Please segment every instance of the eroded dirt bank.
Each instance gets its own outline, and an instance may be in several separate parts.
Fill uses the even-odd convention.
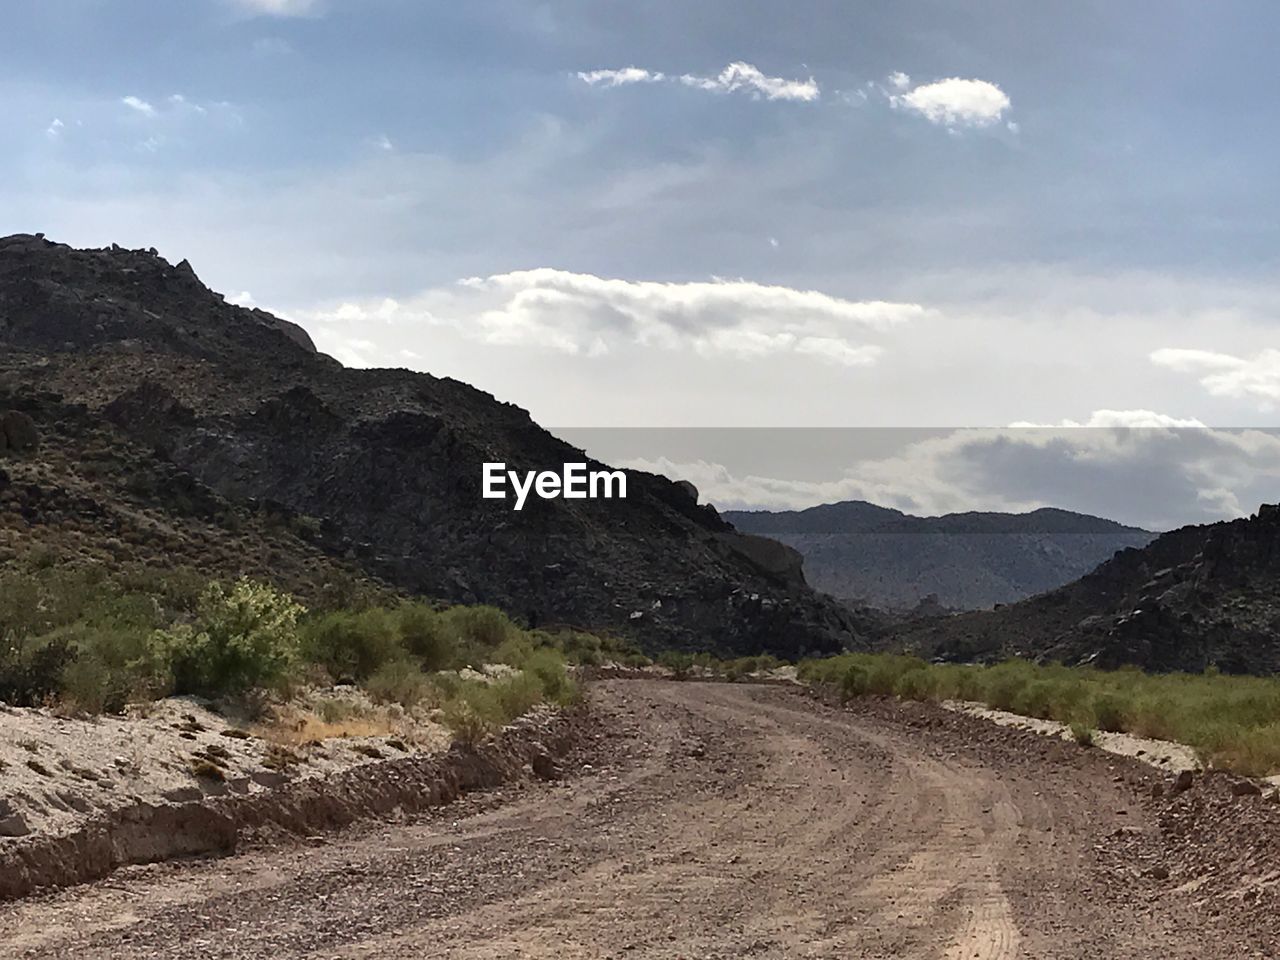
[[[1221,798],[1207,782],[1176,796],[1151,797],[1160,776],[1136,763],[921,705],[867,702],[847,711],[781,687],[610,680],[592,685],[594,736],[571,761],[578,771],[560,783],[523,782],[467,798],[417,821],[352,829],[332,842],[279,847],[217,860],[129,869],[102,883],[0,908],[0,935],[8,955],[37,958],[252,958],[743,957],[1186,958],[1268,956],[1276,949],[1274,877],[1265,876],[1274,813],[1253,798]]]

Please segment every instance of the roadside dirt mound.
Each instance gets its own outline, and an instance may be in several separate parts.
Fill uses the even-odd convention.
[[[464,791],[487,788],[527,773],[544,776],[555,769],[555,758],[567,749],[574,734],[574,717],[550,711],[538,711],[506,728],[498,737],[475,748],[455,745],[443,753],[411,755],[342,768],[330,774],[291,779],[280,776],[266,789],[173,801],[142,801],[112,807],[63,831],[0,841],[0,900],[22,897],[41,887],[67,886],[104,877],[120,866],[154,862],[182,856],[231,852],[246,839],[283,833],[302,836],[338,829],[364,818],[413,813],[454,800]]]
[[[301,691],[288,702],[268,707],[257,721],[213,711],[213,704],[196,698],[176,697],[131,707],[125,716],[68,717],[49,709],[14,708],[0,704],[1,837],[62,836],[79,831],[89,818],[114,816],[125,808],[145,804],[187,803],[211,797],[252,795],[294,780],[330,777],[353,766],[412,752],[442,753],[453,739],[444,727],[424,716],[373,703],[353,687]],[[316,710],[341,711],[343,721],[325,724]]]

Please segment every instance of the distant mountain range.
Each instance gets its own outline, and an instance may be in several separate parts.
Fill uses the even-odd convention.
[[[923,518],[862,501],[847,501],[796,511],[729,511],[722,515],[741,531],[771,537],[797,549],[803,556],[806,580],[817,589],[843,599],[856,600],[884,609],[909,610],[930,597],[950,609],[975,610],[1010,603],[1061,586],[1089,572],[1121,549],[1146,546],[1156,534],[1101,518],[1047,507],[1027,513],[970,512]]]

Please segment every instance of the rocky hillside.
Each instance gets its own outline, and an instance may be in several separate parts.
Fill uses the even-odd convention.
[[[235,307],[205,287],[187,262],[172,266],[153,251],[75,250],[32,235],[0,239],[0,412],[11,409],[19,443],[0,452],[0,546],[4,560],[40,550],[49,562],[89,558],[188,563],[214,574],[259,571],[295,589],[318,591],[351,573],[402,591],[453,602],[491,602],[531,625],[565,624],[612,631],[649,647],[676,646],[789,655],[863,645],[865,638],[853,614],[806,586],[797,554],[773,542],[739,534],[686,486],[632,471],[626,500],[532,500],[517,514],[508,502],[480,498],[481,463],[500,460],[515,470],[552,469],[588,457],[540,428],[525,411],[459,382],[405,370],[352,370],[317,352],[303,330],[262,311]]]
[[[741,530],[778,539],[802,553],[806,577],[814,587],[838,597],[854,599],[885,609],[911,609],[926,600],[954,610],[981,609],[1012,602],[1061,586],[1081,576],[1122,549],[1147,545],[1155,534],[1108,520],[1057,509],[1042,509],[1023,514],[974,512],[922,518],[861,501],[847,501],[798,511],[726,512],[724,516]]]
[[[1264,506],[1251,518],[1179,529],[1163,535],[1142,549],[1125,550],[1084,577],[1061,588],[993,611],[963,614],[904,630],[894,642],[925,655],[964,660],[1000,658],[1014,653],[1072,664],[1090,663],[1109,668],[1132,663],[1154,671],[1199,671],[1212,666],[1227,672],[1266,674],[1280,672],[1280,507]]]

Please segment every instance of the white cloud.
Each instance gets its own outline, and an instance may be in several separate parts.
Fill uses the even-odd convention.
[[[616,87],[630,84],[659,82],[665,79],[664,73],[652,72],[632,66],[620,69],[604,69],[577,73],[578,78],[592,86]]]
[[[771,100],[815,101],[820,97],[820,87],[812,77],[807,80],[788,80],[783,78],[766,76],[755,66],[741,61],[730,64],[714,77],[699,76],[686,74],[679,78],[681,83],[698,89],[719,93],[728,93],[744,89]]]
[[[1280,398],[1280,350],[1270,348],[1262,350],[1249,359],[1228,354],[1202,350],[1165,348],[1152,352],[1151,359],[1155,364],[1180,372],[1200,375],[1200,383],[1210,394],[1238,399],[1256,399],[1262,401],[1268,408]]]
[[[635,67],[578,72],[579,80],[594,86],[615,87],[638,83],[676,82],[704,91],[723,94],[743,90],[768,100],[813,101],[820,98],[820,87],[812,77],[807,80],[789,80],[784,78],[767,76],[755,66],[744,62],[733,62],[715,76],[703,76],[686,74],[676,77]]]
[[[895,71],[888,76],[888,83],[892,88],[900,91],[908,89],[911,83],[911,79],[909,75],[900,71]]]
[[[130,95],[122,98],[121,103],[125,106],[136,112],[148,117],[155,116],[156,112],[155,107],[150,103],[135,96]]]
[[[371,145],[377,149],[384,152],[391,152],[395,150],[394,144],[386,134],[381,134],[370,141]]]
[[[46,130],[46,134],[51,138],[58,138],[61,134],[66,125],[59,119],[55,117]]]
[[[932,83],[920,85],[903,94],[890,96],[892,106],[920,114],[932,123],[952,127],[986,127],[1000,120],[1011,105],[1010,99],[998,86],[985,80],[950,78]]]
[[[867,336],[925,316],[929,311],[917,304],[846,300],[821,293],[735,280],[677,283],[612,279],[546,268],[466,279],[451,289],[433,290],[404,303],[393,299],[341,305],[335,309],[311,313],[310,320],[360,325],[375,321],[450,325],[485,343],[512,345],[534,345],[570,355],[601,356],[628,345],[699,353],[706,356],[746,359],[789,353],[847,366],[866,366],[878,359],[880,347],[861,342]]]
[[[180,110],[187,110],[198,114],[203,115],[208,113],[208,108],[189,100],[181,94],[173,94],[168,99],[168,103],[173,107]]]
[[[318,10],[320,0],[231,0],[232,4],[252,14],[281,17],[289,17],[306,16]]]

